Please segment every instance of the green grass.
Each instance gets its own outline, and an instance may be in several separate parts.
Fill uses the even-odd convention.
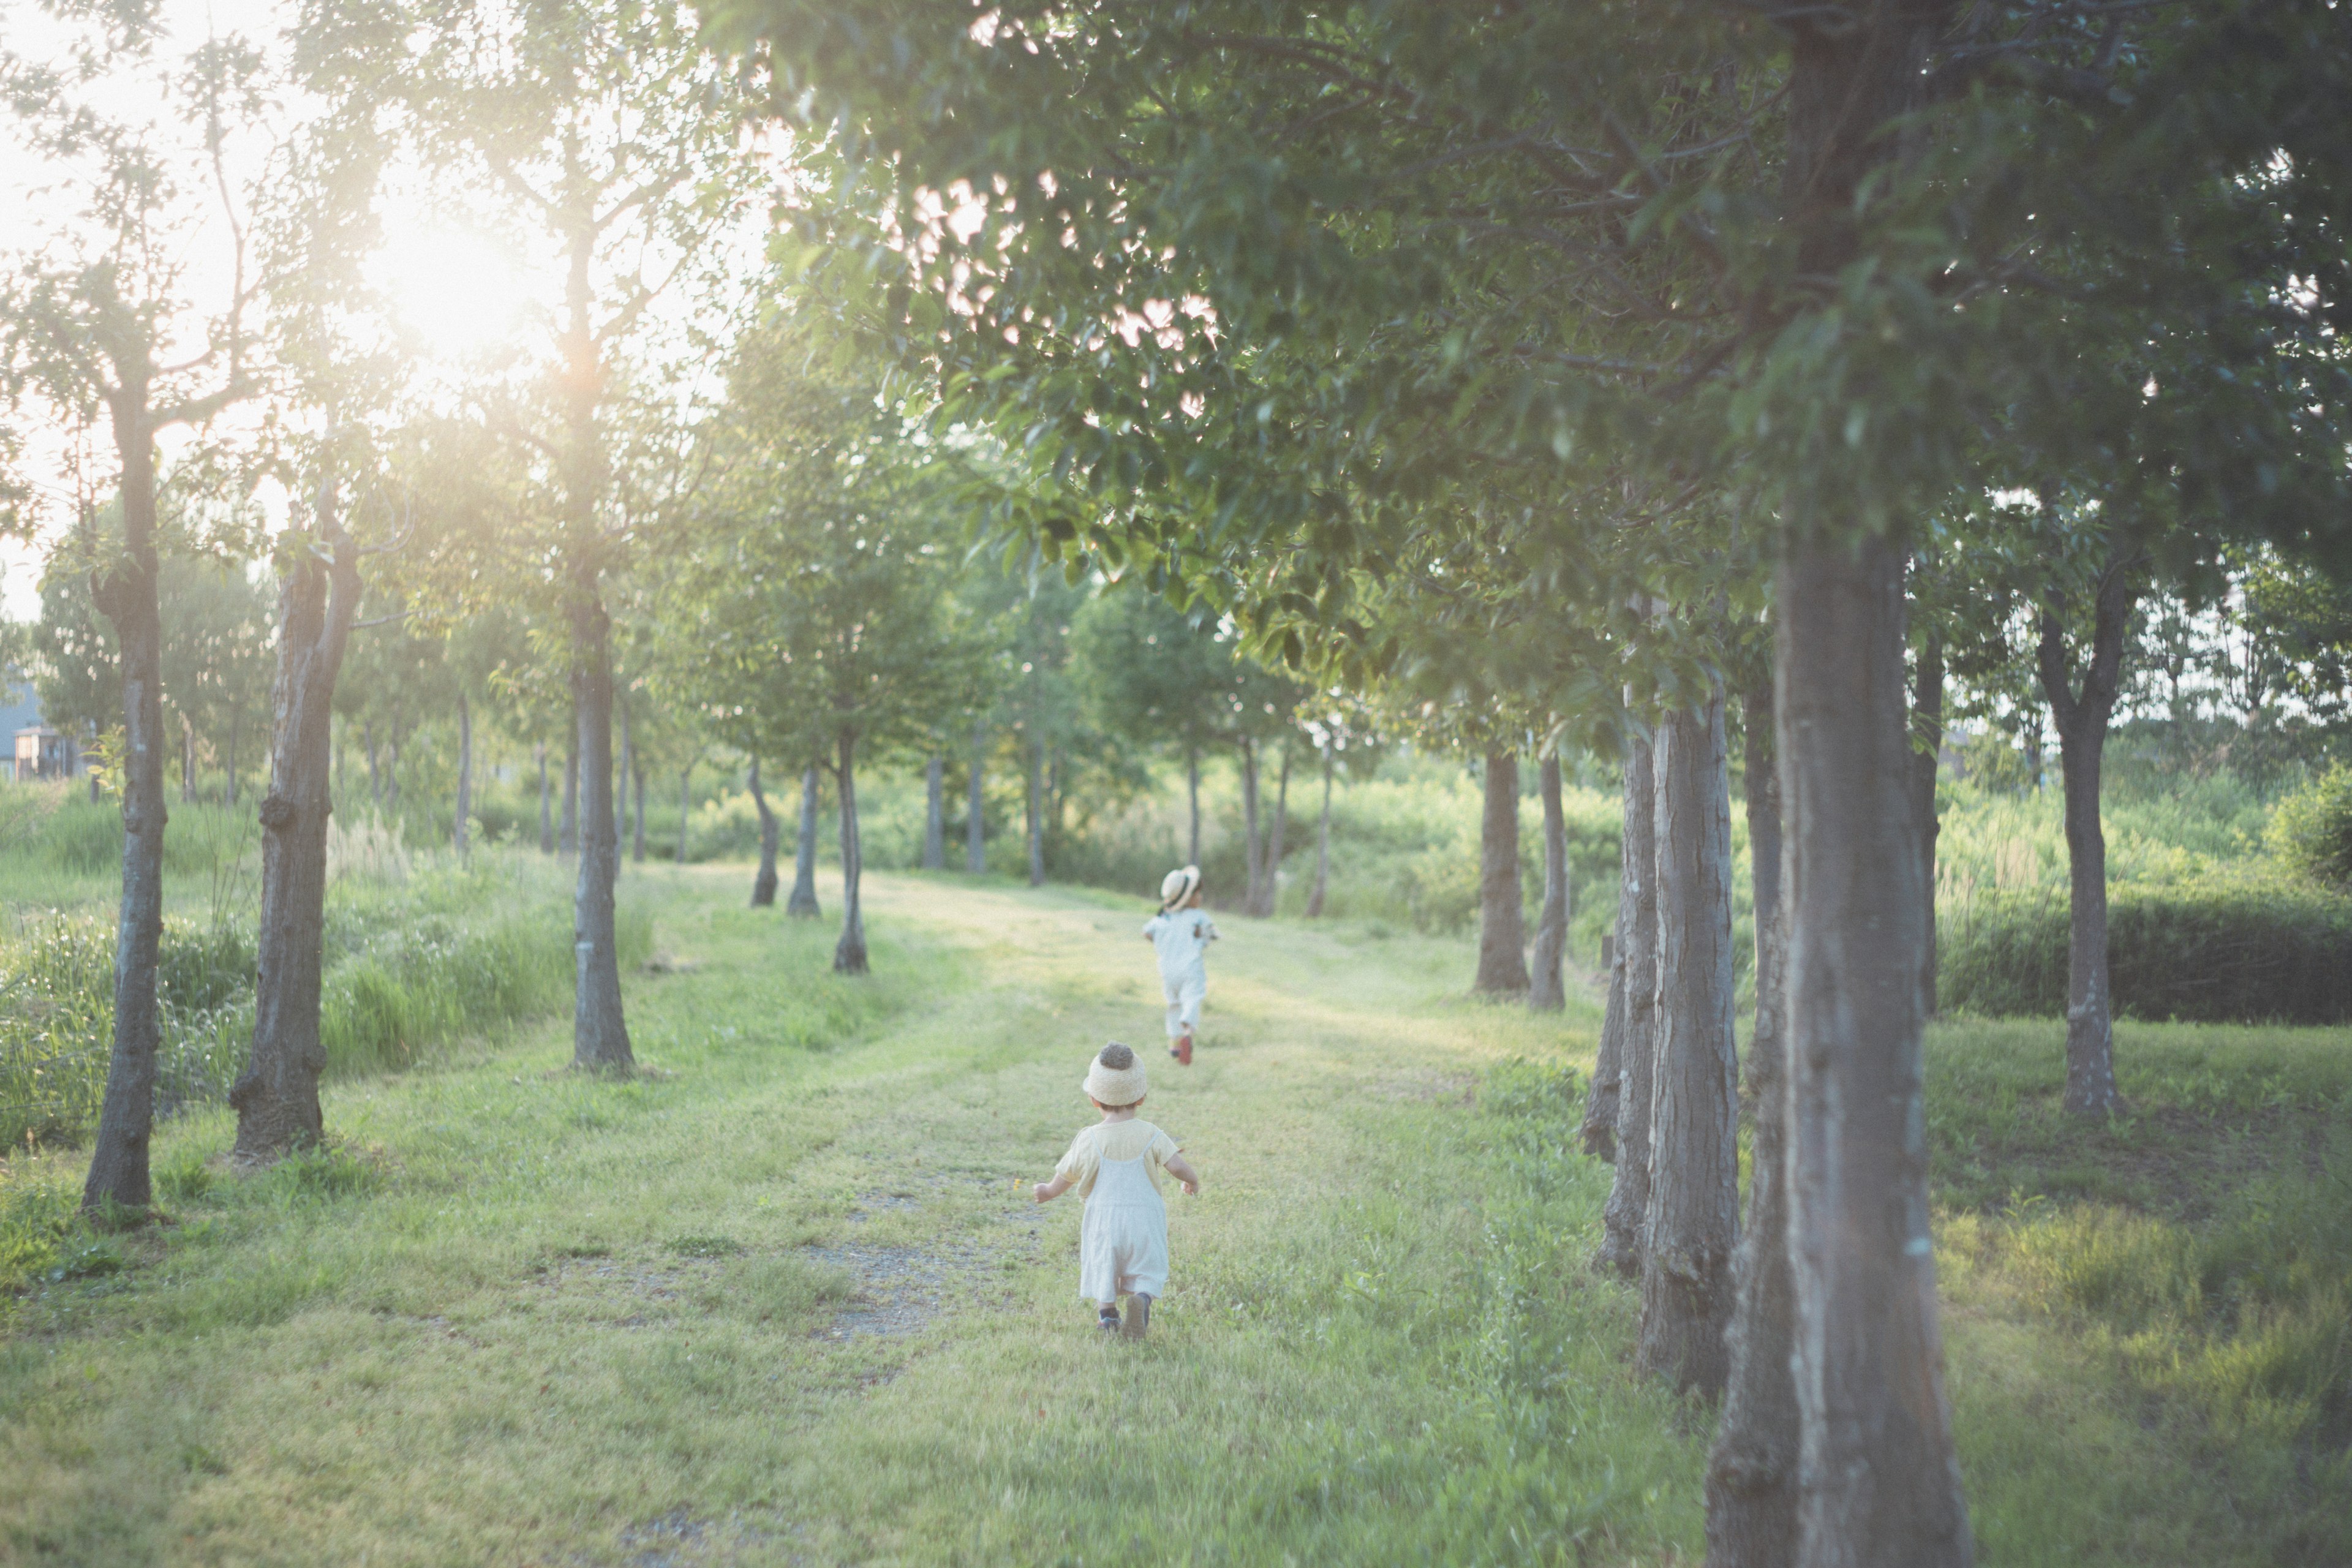
[[[165,1126],[156,1157],[166,1225],[102,1236],[70,1220],[78,1159],[42,1152],[0,1166],[0,1273],[16,1292],[0,1356],[0,1561],[89,1563],[1695,1563],[1708,1415],[1630,1377],[1633,1293],[1584,1269],[1609,1173],[1571,1150],[1596,1016],[1588,1001],[1554,1022],[1463,1000],[1468,946],[1369,921],[1234,923],[1213,958],[1208,1031],[1189,1072],[1152,1052],[1150,1115],[1178,1135],[1207,1182],[1201,1198],[1172,1203],[1173,1282],[1146,1344],[1102,1343],[1074,1292],[1076,1205],[1024,1200],[1086,1115],[1076,1083],[1101,1038],[1156,1039],[1158,998],[1129,898],[920,876],[871,879],[875,975],[846,982],[827,970],[833,930],[742,908],[742,868],[633,874],[664,963],[627,981],[643,1076],[623,1083],[574,1077],[562,1020],[450,1047],[399,1074],[347,1076],[327,1091],[332,1147],[251,1176],[226,1168],[227,1115],[200,1109]],[[1932,1033],[1930,1100],[1953,1393],[1972,1511],[1986,1563],[2242,1563],[2344,1562],[2343,1306],[2352,1042],[2344,1032],[2124,1026],[2118,1056],[2137,1119],[2085,1131],[2056,1121],[2057,1027],[1964,1023]]]

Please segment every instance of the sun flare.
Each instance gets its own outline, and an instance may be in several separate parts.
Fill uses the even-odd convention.
[[[514,257],[488,237],[464,228],[417,229],[392,238],[380,257],[381,279],[403,327],[418,336],[434,357],[458,361],[477,356],[513,335],[522,321],[528,300]]]

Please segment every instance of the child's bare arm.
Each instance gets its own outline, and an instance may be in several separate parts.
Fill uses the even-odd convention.
[[[1187,1195],[1197,1194],[1200,1184],[1200,1176],[1180,1152],[1170,1157],[1166,1163],[1167,1169],[1177,1177]]]
[[[1071,1177],[1058,1174],[1049,1180],[1037,1184],[1033,1189],[1034,1201],[1041,1204],[1052,1200],[1068,1189],[1073,1184]]]

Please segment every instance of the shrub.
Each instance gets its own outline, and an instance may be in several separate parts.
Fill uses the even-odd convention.
[[[2339,763],[2278,802],[2270,827],[2270,846],[2286,865],[2306,877],[2337,889],[2352,889],[2352,770]]]
[[[2109,890],[2111,984],[2117,1014],[2143,1019],[2326,1025],[2352,1021],[2352,899],[2275,877],[2213,877],[2164,885],[2116,884]],[[2063,892],[2040,889],[1987,895],[1945,915],[1938,952],[1940,999],[1950,1008],[1989,1016],[2063,1016],[2066,1004],[2069,907]]]

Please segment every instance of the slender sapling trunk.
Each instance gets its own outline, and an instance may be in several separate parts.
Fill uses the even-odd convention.
[[[779,880],[777,864],[780,826],[776,816],[770,807],[761,784],[759,758],[753,756],[747,771],[747,787],[754,804],[759,826],[759,861],[750,907],[758,908],[772,907]]]
[[[806,766],[803,774],[795,852],[795,879],[787,905],[787,914],[793,918],[821,919],[821,910],[815,885],[815,868],[819,808],[820,766],[813,762]]]
[[[926,763],[926,808],[925,829],[920,867],[928,871],[944,869],[944,787],[943,759],[935,752],[928,756]]]
[[[543,854],[553,854],[557,848],[551,815],[551,795],[548,765],[547,746],[543,740],[535,743],[535,757],[538,773],[540,832],[540,848]]]
[[[1320,918],[1323,913],[1328,892],[1328,847],[1332,804],[1335,761],[1333,750],[1327,745],[1323,759],[1323,792],[1318,825],[1316,872],[1306,911],[1307,918]]]
[[[1247,738],[1242,742],[1245,880],[1243,906],[1245,914],[1257,915],[1262,868],[1259,830],[1259,771],[1255,740]]]
[[[609,660],[610,620],[601,602],[596,574],[592,568],[579,574],[572,611],[573,689],[579,721],[580,852],[575,900],[575,1068],[600,1072],[627,1072],[635,1066],[625,1022],[618,966],[615,898],[618,856],[613,795],[613,689]]]
[[[1533,947],[1529,991],[1529,1008],[1538,1011],[1561,1011],[1565,1005],[1563,963],[1570,912],[1570,898],[1560,763],[1556,750],[1544,755],[1539,764],[1539,792],[1543,806],[1544,895]]]
[[[1617,1100],[1612,1186],[1603,1212],[1603,1237],[1594,1264],[1634,1279],[1641,1273],[1651,1171],[1650,1120],[1653,1109],[1656,992],[1657,903],[1655,888],[1654,777],[1652,745],[1647,739],[1637,739],[1628,751],[1621,875],[1624,890],[1618,950],[1623,1000],[1618,1039]]]
[[[837,737],[836,778],[844,895],[844,920],[832,967],[839,973],[863,974],[868,972],[867,952],[862,920],[861,890],[862,858],[855,785],[855,735],[845,729]]]
[[[974,721],[971,767],[967,785],[966,867],[968,874],[980,875],[985,872],[984,764],[987,733],[984,720]]]
[[[1045,760],[1045,743],[1041,738],[1031,742],[1027,788],[1027,836],[1029,886],[1037,887],[1045,884],[1043,773]]]

